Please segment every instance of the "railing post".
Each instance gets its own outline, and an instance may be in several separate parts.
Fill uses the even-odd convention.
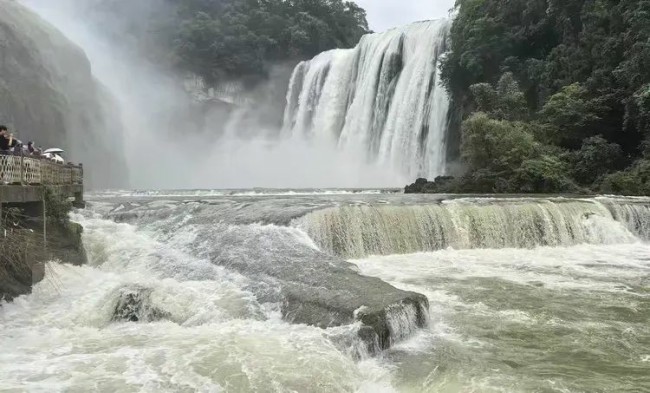
[[[20,181],[21,185],[25,185],[26,181],[25,176],[26,171],[25,170],[25,166],[24,153],[21,149],[20,172]]]

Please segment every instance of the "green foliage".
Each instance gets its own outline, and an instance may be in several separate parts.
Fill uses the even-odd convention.
[[[478,112],[464,122],[462,132],[462,157],[468,165],[470,170],[474,171],[482,169],[488,169],[494,172],[500,172],[509,171],[519,166],[527,158],[535,154],[536,144],[533,136],[526,128],[525,123],[491,119],[486,113]]]
[[[632,166],[626,170],[611,174],[605,177],[599,187],[599,191],[608,194],[620,194],[636,196],[650,195],[650,160],[643,159],[638,161]]]
[[[457,0],[457,16],[451,29],[451,51],[442,65],[442,76],[455,104],[463,109],[461,156],[466,160],[468,172],[463,181],[475,188],[490,188],[494,191],[549,192],[576,190],[576,184],[610,192],[649,193],[646,179],[650,150],[650,0],[613,1],[605,0],[510,0],[505,7],[502,0]],[[531,155],[518,157],[512,143],[522,144],[519,150]],[[634,161],[628,170],[619,171]]]
[[[154,64],[192,72],[202,77],[211,85],[223,80],[237,79],[254,82],[266,76],[274,63],[301,60],[312,57],[323,51],[335,48],[348,48],[357,44],[362,35],[369,31],[365,11],[353,2],[344,0],[93,0],[72,0],[77,8],[83,8],[100,31],[147,58]]]
[[[590,186],[600,178],[608,173],[621,168],[623,161],[623,153],[621,147],[614,143],[610,143],[600,136],[584,139],[582,147],[579,151],[573,152],[570,158],[572,174],[574,179],[581,184],[586,186]]]
[[[572,192],[577,192],[578,188],[567,176],[567,164],[558,157],[550,155],[543,155],[537,158],[525,160],[517,170],[513,179],[514,192],[541,193]]]
[[[496,88],[487,83],[482,83],[473,85],[469,88],[475,103],[477,111],[487,113],[492,117],[497,119],[512,120],[524,120],[527,116],[527,111],[525,98],[512,74],[508,72],[503,75],[498,82]]]
[[[340,0],[258,0],[222,0],[216,1],[184,0],[179,8],[178,16],[180,21],[173,48],[179,66],[200,75],[209,83],[214,83],[223,78],[265,75],[272,62],[308,58],[328,49],[353,47],[368,30],[365,11],[352,2]]]
[[[550,126],[547,129],[551,131],[549,136],[551,140],[560,145],[568,147],[579,146],[582,140],[590,135],[591,131],[597,124],[600,119],[598,113],[601,109],[595,102],[591,101],[587,98],[587,90],[578,83],[575,83],[568,86],[563,87],[559,92],[550,97],[548,101],[539,112],[540,121]]]
[[[61,224],[69,224],[69,214],[72,209],[72,203],[66,198],[58,194],[50,187],[44,187],[44,196],[46,215],[48,219]]]

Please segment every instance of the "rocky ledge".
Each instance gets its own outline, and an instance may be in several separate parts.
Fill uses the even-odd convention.
[[[43,226],[41,220],[29,220],[21,224],[22,229],[10,232],[6,238],[0,239],[3,254],[0,258],[0,300],[10,301],[19,296],[31,293],[32,286],[44,279],[44,261],[57,260],[76,265],[81,265],[87,262],[86,255],[81,238],[83,229],[80,225],[73,223],[60,224],[54,223],[47,225],[47,249],[43,250]]]

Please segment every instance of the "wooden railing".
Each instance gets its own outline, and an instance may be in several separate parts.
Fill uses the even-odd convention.
[[[35,158],[27,156],[0,154],[0,185],[5,184],[34,185],[79,185],[83,184],[83,167],[70,164],[60,164],[45,158]]]

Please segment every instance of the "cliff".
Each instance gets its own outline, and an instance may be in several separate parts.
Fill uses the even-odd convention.
[[[0,249],[3,253],[0,257],[0,300],[11,300],[18,296],[30,293],[32,285],[44,279],[44,262],[52,260],[78,265],[86,264],[87,259],[81,236],[83,229],[80,225],[73,223],[67,223],[63,224],[54,222],[47,225],[47,249],[43,249],[43,230],[42,219],[32,219],[20,225],[25,229],[8,234],[6,238],[0,239]]]
[[[67,151],[69,161],[83,162],[87,169],[86,185],[92,187],[116,187],[124,185],[126,177],[126,169],[122,155],[122,140],[119,122],[111,118],[111,114],[115,114],[112,101],[104,89],[93,77],[90,64],[84,52],[66,38],[57,29],[14,0],[0,0],[0,124],[5,124],[15,131],[23,142],[31,140],[44,147],[60,147]]]

